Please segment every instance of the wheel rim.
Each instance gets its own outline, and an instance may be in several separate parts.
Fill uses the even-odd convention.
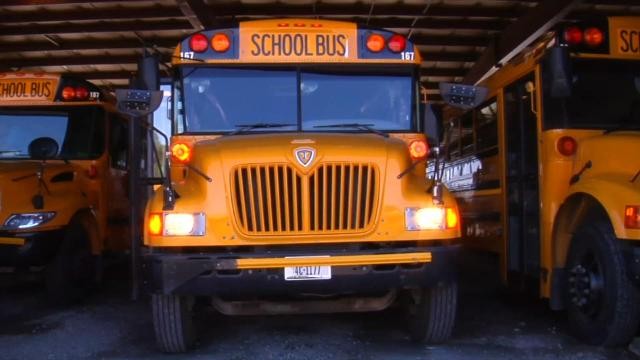
[[[604,288],[604,275],[602,271],[602,265],[595,254],[591,251],[587,251],[580,258],[576,265],[571,268],[569,274],[569,297],[571,302],[581,313],[592,318],[597,317],[602,307]]]

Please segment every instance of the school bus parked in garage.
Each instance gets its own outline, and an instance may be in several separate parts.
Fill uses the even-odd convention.
[[[406,295],[408,314],[407,323],[415,340],[445,342],[452,330],[456,310],[457,288],[451,267],[459,231],[455,200],[447,193],[431,196],[432,183],[425,179],[425,160],[428,152],[419,100],[419,53],[408,39],[388,31],[360,27],[351,23],[302,19],[284,19],[241,22],[235,27],[198,32],[184,39],[175,51],[174,59],[171,185],[160,188],[146,205],[144,247],[157,345],[165,352],[183,352],[193,345],[193,305],[201,298],[224,314],[368,311],[385,309],[400,295]]]
[[[100,257],[104,252],[122,250],[126,247],[126,228],[128,213],[124,179],[126,175],[127,155],[126,121],[116,113],[112,102],[107,102],[100,90],[88,82],[53,74],[5,73],[0,75],[0,266],[19,270],[43,266],[49,298],[57,303],[77,300],[100,277]]]
[[[444,181],[458,198],[461,209],[463,243],[500,254],[503,281],[514,283],[526,278],[534,280],[541,296],[549,299],[552,309],[567,309],[570,322],[575,334],[588,343],[609,346],[624,344],[636,333],[640,315],[638,289],[640,278],[640,125],[640,47],[638,40],[640,18],[616,17],[593,23],[567,23],[543,38],[481,83],[489,89],[489,100],[472,110],[462,114],[450,110],[448,118],[452,121],[448,151],[449,162],[444,171]]]

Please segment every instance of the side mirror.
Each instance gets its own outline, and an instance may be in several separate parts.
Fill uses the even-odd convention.
[[[59,147],[58,143],[53,138],[47,137],[40,137],[33,140],[28,146],[28,151],[29,155],[32,159],[39,160],[43,161],[55,158],[58,153]]]
[[[423,120],[423,131],[430,146],[430,147],[439,146],[442,139],[443,134],[442,113],[442,107],[438,106],[434,104],[421,104]]]
[[[572,78],[573,78],[569,53],[567,47],[555,46],[550,49],[547,59],[546,59],[550,73],[548,77],[549,81],[550,96],[553,98],[565,98],[571,96],[572,88]]]
[[[452,106],[463,109],[471,109],[481,104],[485,99],[488,93],[488,89],[484,87],[450,83],[440,83],[439,86],[440,92],[445,102]]]

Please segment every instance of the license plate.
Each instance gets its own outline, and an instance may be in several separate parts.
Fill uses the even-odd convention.
[[[295,266],[291,267],[284,267],[284,274],[285,280],[289,281],[306,280],[322,280],[331,279],[331,266]]]

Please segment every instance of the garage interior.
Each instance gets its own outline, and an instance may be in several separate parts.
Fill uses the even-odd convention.
[[[260,0],[102,0],[86,2],[71,0],[5,0],[0,7],[0,72],[12,71],[70,73],[89,80],[110,91],[125,87],[136,70],[136,64],[144,48],[156,53],[167,66],[161,67],[166,73],[173,49],[179,40],[196,31],[236,21],[276,17],[299,17],[351,21],[375,27],[387,28],[410,37],[418,46],[424,60],[422,64],[422,80],[431,101],[441,101],[437,84],[442,81],[450,82],[473,83],[480,79],[495,66],[508,60],[560,20],[583,20],[601,16],[640,15],[640,2],[636,0],[548,0],[544,1],[478,0]]]

